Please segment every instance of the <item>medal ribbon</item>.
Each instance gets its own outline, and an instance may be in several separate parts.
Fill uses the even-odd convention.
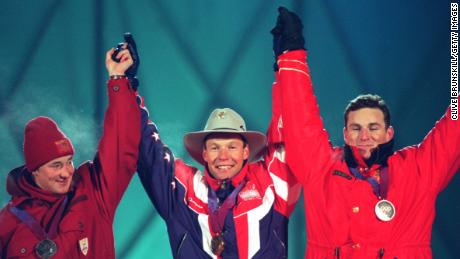
[[[366,176],[360,172],[357,168],[353,168],[349,167],[350,172],[356,177],[359,179],[367,181],[371,185],[375,195],[380,199],[386,199],[387,194],[388,192],[389,178],[388,171],[388,167],[384,167],[380,169],[380,180],[378,180],[376,176],[372,175]]]
[[[218,199],[216,192],[209,186],[208,193],[208,211],[210,219],[211,227],[214,234],[219,234],[223,229],[225,219],[228,213],[234,206],[236,202],[236,197],[239,192],[242,188],[245,182],[246,181],[242,181],[227,197],[219,208]]]
[[[62,217],[63,212],[68,200],[67,195],[64,200],[60,205],[52,221],[48,232],[46,232],[34,218],[26,211],[17,207],[10,207],[10,211],[20,220],[31,229],[31,230],[38,238],[42,240],[47,239],[54,239],[57,235],[57,227]]]

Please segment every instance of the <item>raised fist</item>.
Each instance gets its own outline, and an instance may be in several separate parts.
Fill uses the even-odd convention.
[[[278,9],[279,13],[275,27],[270,31],[273,36],[273,50],[276,57],[277,57],[286,51],[301,49],[305,49],[304,46],[305,41],[303,35],[302,31],[303,27],[302,22],[298,16],[298,15],[284,7],[279,7]]]

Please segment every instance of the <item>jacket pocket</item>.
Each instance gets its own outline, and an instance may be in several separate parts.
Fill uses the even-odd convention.
[[[285,243],[284,241],[283,243],[282,235],[275,229],[272,230],[265,233],[269,236],[269,238],[263,247],[255,254],[253,258],[256,259],[268,259],[266,258],[275,259],[283,259],[287,258],[287,247]]]
[[[11,239],[7,248],[6,247],[7,252],[6,257],[7,259],[22,258],[33,258],[35,257],[34,253],[35,253],[34,247],[39,241],[38,242],[31,232],[30,234],[20,232],[16,232]]]
[[[86,222],[81,218],[70,218],[63,221],[60,226],[58,239],[63,246],[65,246],[65,250],[70,254],[78,255],[77,254],[83,255],[87,255],[92,247],[88,244],[91,240],[87,233],[86,228]]]
[[[188,236],[188,232],[185,232],[180,241],[176,251],[178,252],[176,254],[178,259],[179,257],[180,259],[184,245]]]
[[[75,218],[67,218],[62,221],[59,228],[59,232],[62,234],[63,233],[81,233],[85,232],[85,229],[86,225],[84,220],[82,220],[82,217],[79,217]]]
[[[177,259],[187,259],[191,258],[196,259],[208,259],[211,257],[205,252],[204,252],[202,247],[198,244],[195,241],[189,232],[185,232],[181,237],[178,243],[177,247],[174,251],[176,252],[174,258]]]
[[[287,248],[285,243],[283,242],[278,233],[276,230],[273,230],[273,233],[275,238],[281,249],[280,253],[279,254],[280,257],[278,258],[287,258]]]

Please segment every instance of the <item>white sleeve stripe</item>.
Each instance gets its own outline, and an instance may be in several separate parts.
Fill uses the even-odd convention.
[[[275,192],[276,194],[284,200],[287,201],[289,191],[289,187],[287,182],[275,174],[271,169],[271,165],[274,161],[276,157],[280,162],[285,163],[285,153],[284,146],[280,146],[274,153],[274,155],[268,166],[268,170],[273,181]]]
[[[197,171],[194,176],[193,181],[193,189],[196,197],[205,203],[208,203],[208,188],[205,184],[202,179],[204,177],[200,171]]]
[[[263,204],[255,209],[252,210],[247,213],[248,227],[248,257],[251,258],[259,251],[260,247],[260,234],[259,223],[262,218],[269,213],[270,209],[271,209],[275,199],[275,196],[271,188],[267,188],[263,200]]]
[[[306,66],[306,63],[302,61],[293,59],[280,59],[276,62],[278,63],[283,62],[292,62],[301,64],[305,66]]]
[[[280,68],[279,70],[280,72],[285,70],[288,71],[292,71],[299,72],[307,76],[308,77],[310,77],[310,75],[304,71],[302,70],[291,68]]]
[[[270,173],[270,175],[273,181],[276,194],[281,198],[286,201],[287,201],[288,197],[288,186],[287,182],[283,180],[274,174],[272,173]]]
[[[274,153],[274,157],[278,158],[278,160],[279,160],[283,163],[285,163],[285,152],[284,145],[280,145],[276,150]]]

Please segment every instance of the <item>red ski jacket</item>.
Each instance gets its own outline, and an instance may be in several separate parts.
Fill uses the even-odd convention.
[[[74,174],[71,191],[65,195],[56,195],[38,188],[27,179],[30,174],[24,166],[17,168],[10,173],[7,188],[12,197],[10,201],[0,212],[0,258],[39,258],[36,254],[34,248],[40,240],[31,230],[10,211],[10,207],[18,207],[25,210],[39,222],[42,227],[48,225],[51,220],[56,209],[66,196],[68,200],[63,216],[58,226],[58,236],[53,240],[57,245],[57,252],[53,259],[68,258],[115,258],[114,243],[112,225],[116,208],[136,169],[140,136],[140,112],[136,100],[135,93],[131,88],[127,79],[121,79],[108,81],[109,103],[104,122],[104,130],[95,159],[84,163],[79,167]]]
[[[306,258],[428,258],[432,258],[431,245],[432,224],[435,216],[435,202],[438,195],[449,182],[458,170],[460,161],[460,122],[450,120],[450,108],[420,144],[399,150],[390,155],[387,160],[389,181],[387,200],[393,202],[396,213],[391,221],[381,221],[376,217],[375,206],[379,200],[368,182],[357,178],[351,173],[344,157],[344,149],[330,145],[328,134],[325,130],[313,91],[306,59],[306,51],[291,51],[278,57],[279,68],[278,81],[282,91],[282,110],[283,128],[286,150],[286,161],[304,187],[304,192],[307,238]]]

